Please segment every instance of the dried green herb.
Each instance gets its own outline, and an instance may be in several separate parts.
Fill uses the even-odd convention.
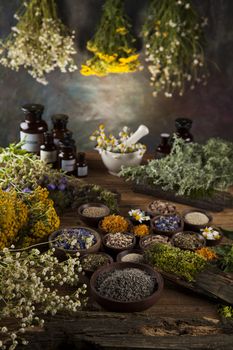
[[[225,318],[232,319],[233,322],[233,306],[231,306],[221,305],[218,309],[219,314],[221,315]]]
[[[204,269],[206,265],[206,261],[204,259],[193,252],[189,251],[185,251],[175,247],[165,244],[159,243],[155,243],[152,247],[145,251],[144,256],[146,261],[151,264],[156,268],[160,269],[161,271],[169,273],[174,274],[190,282],[195,280],[196,275]]]
[[[147,165],[132,167],[126,167],[121,171],[121,175],[127,180],[131,180],[139,184],[145,184],[153,186],[159,186],[166,191],[173,190],[179,195],[185,195],[195,197],[200,197],[204,195],[211,195],[215,189],[226,189],[233,184],[233,143],[216,138],[211,138],[203,145],[196,143],[187,144],[180,138],[174,136],[174,143],[170,154],[164,158],[149,161]]]

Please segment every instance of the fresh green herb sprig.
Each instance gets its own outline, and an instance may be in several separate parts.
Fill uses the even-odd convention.
[[[233,306],[231,306],[221,305],[218,309],[219,314],[225,318],[230,319],[233,321]]]
[[[169,273],[174,274],[190,282],[194,281],[197,274],[203,270],[206,266],[206,262],[204,259],[193,252],[189,251],[185,251],[175,247],[165,244],[159,243],[155,243],[151,248],[145,251],[145,260],[156,268],[159,268],[161,271]]]
[[[214,249],[217,254],[219,258],[217,262],[218,266],[225,272],[233,272],[233,245],[223,244],[225,245],[221,245],[214,247]]]
[[[151,160],[145,165],[134,167],[126,167],[121,171],[121,175],[127,180],[131,180],[139,184],[145,184],[153,186],[159,186],[166,191],[175,191],[177,195],[184,195],[198,197],[212,194],[215,189],[226,189],[233,184],[233,143],[216,138],[211,138],[203,145],[196,143],[187,144],[184,140],[174,135],[174,140],[171,152],[166,158]]]

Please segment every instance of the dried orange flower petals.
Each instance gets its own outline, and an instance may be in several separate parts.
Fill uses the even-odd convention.
[[[115,214],[107,216],[106,216],[101,223],[101,229],[105,231],[106,232],[111,233],[124,232],[128,231],[129,227],[129,224],[127,220],[123,217],[119,215],[113,215]]]
[[[134,225],[133,233],[137,236],[145,236],[149,234],[149,227],[147,225],[143,224],[135,226]]]
[[[202,248],[197,250],[196,253],[202,257],[206,260],[212,260],[216,258],[217,258],[217,256],[213,250],[212,250],[208,248],[204,247]]]

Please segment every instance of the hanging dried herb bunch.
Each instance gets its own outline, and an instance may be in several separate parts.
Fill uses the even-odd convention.
[[[58,67],[63,73],[76,71],[77,67],[74,62],[73,56],[76,52],[74,45],[74,32],[70,33],[67,27],[61,21],[58,17],[55,0],[29,0],[24,2],[17,12],[14,16],[18,23],[12,29],[11,33],[4,41],[0,42],[0,63],[4,66],[12,69],[18,71],[20,67],[24,67],[31,76],[41,83],[47,85],[47,81],[45,75]]]
[[[172,97],[176,91],[182,96],[187,86],[190,86],[190,89],[194,89],[197,83],[201,83],[205,85],[207,80],[206,65],[203,47],[204,40],[203,29],[207,23],[207,19],[199,16],[189,0],[153,0],[148,10],[148,14],[142,33],[146,49],[146,60],[148,63],[148,68],[151,74],[151,84],[154,89],[153,95],[156,97],[158,93],[163,92],[166,97]]]
[[[136,53],[135,40],[130,32],[131,25],[124,11],[124,0],[106,0],[106,1],[103,7],[103,12],[99,27],[92,40],[87,43],[87,49],[93,53],[94,57],[88,60],[85,65],[82,65],[81,74],[86,75],[106,76],[111,73],[127,73],[137,71],[140,67],[138,56]]]

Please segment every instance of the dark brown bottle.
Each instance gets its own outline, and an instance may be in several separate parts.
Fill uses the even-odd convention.
[[[86,160],[86,156],[84,152],[79,152],[77,156],[77,177],[82,178],[87,177],[88,173],[88,166]]]
[[[160,133],[161,141],[156,150],[155,158],[162,158],[170,154],[171,149],[170,140],[170,134],[166,133],[162,133],[161,135]]]
[[[182,138],[187,143],[193,142],[194,139],[192,134],[191,134],[190,130],[192,126],[192,120],[187,118],[178,118],[175,120],[176,134],[177,136]]]
[[[58,156],[57,147],[55,146],[52,133],[47,132],[45,133],[44,134],[44,142],[40,147],[40,159],[47,163],[47,164],[51,164],[53,168],[56,168],[57,164],[57,160]]]
[[[43,142],[43,135],[48,129],[47,123],[42,119],[42,115],[44,110],[44,106],[39,104],[25,104],[21,108],[25,116],[25,120],[20,123],[20,140],[25,142],[24,143],[21,148],[29,152],[34,153],[39,155],[40,151],[40,147]]]
[[[51,117],[51,118],[53,125],[52,134],[53,132],[54,142],[57,147],[58,145],[60,140],[63,140],[66,133],[70,131],[67,129],[67,125],[69,117],[67,115],[63,114],[56,114]]]
[[[71,131],[67,131],[64,135],[63,139],[61,139],[58,143],[58,148],[61,148],[63,144],[68,144],[73,147],[74,152],[76,155],[76,143],[74,139],[72,137],[73,133]]]
[[[69,175],[76,175],[76,156],[73,147],[68,143],[63,143],[60,148],[58,156],[59,166],[59,168],[66,172],[68,176]]]

